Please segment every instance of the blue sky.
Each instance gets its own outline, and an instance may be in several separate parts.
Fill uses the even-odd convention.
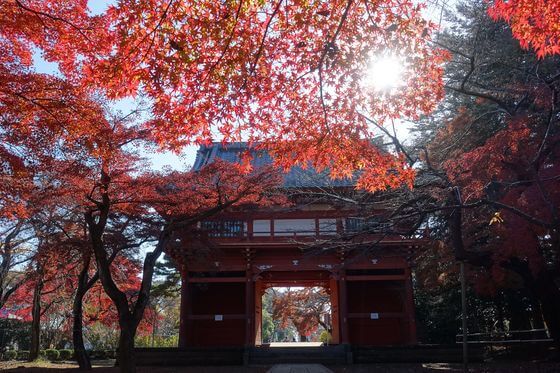
[[[181,154],[176,154],[172,152],[160,152],[153,154],[146,154],[152,164],[153,168],[159,170],[164,168],[179,169],[183,169],[193,164],[196,154],[197,146],[191,146],[184,149]],[[44,60],[38,51],[34,56],[34,67],[37,72],[49,74],[58,74],[58,68],[56,63],[51,63]],[[114,0],[88,0],[88,6],[92,14],[99,14],[105,11],[109,5],[117,2]],[[130,112],[135,107],[133,99],[123,99],[113,103],[113,108],[124,113]]]
[[[114,0],[88,0],[88,6],[92,14],[99,14],[105,11],[109,4],[113,4],[117,2]]]

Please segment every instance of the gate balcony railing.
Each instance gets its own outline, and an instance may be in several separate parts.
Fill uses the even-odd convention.
[[[303,238],[308,237],[331,236],[347,233],[353,235],[357,234],[374,235],[384,234],[394,236],[398,236],[398,234],[392,233],[390,225],[386,223],[372,222],[374,221],[348,217],[340,217],[338,218],[311,218],[289,219],[285,218],[277,219],[231,220],[216,220],[204,221],[200,223],[200,229],[208,234],[209,237],[216,238],[263,238],[267,237],[288,238]]]

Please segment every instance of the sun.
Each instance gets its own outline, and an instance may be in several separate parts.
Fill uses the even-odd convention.
[[[367,86],[373,87],[376,91],[390,92],[404,84],[403,74],[404,70],[403,61],[397,56],[389,54],[384,54],[384,55],[372,57],[368,66],[365,77],[365,82]]]

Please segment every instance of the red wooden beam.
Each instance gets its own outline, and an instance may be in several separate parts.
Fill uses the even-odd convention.
[[[242,283],[246,281],[246,277],[204,277],[194,278],[192,277],[188,279],[190,283],[235,283],[242,282]]]
[[[399,281],[403,281],[407,279],[407,275],[354,275],[350,276],[346,276],[346,280],[349,281]]]
[[[395,318],[406,318],[408,317],[407,313],[403,312],[375,312],[378,314],[379,318],[380,319]],[[364,318],[371,319],[371,313],[349,313],[347,318]]]
[[[216,315],[220,315],[218,314],[212,314],[210,315],[207,314],[203,315],[186,315],[185,317],[189,320],[214,320]],[[223,314],[221,315],[224,321],[225,320],[233,320],[246,319],[246,315],[244,314]],[[218,322],[220,321],[215,321]]]

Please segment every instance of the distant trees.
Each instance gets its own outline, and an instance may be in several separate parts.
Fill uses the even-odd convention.
[[[558,55],[540,59],[533,53],[522,50],[503,24],[493,22],[484,16],[485,4],[464,5],[459,8],[464,18],[457,21],[458,28],[442,36],[438,42],[455,52],[453,64],[449,67],[447,87],[450,91],[446,109],[454,105],[456,109],[441,118],[448,121],[436,134],[426,153],[425,162],[445,173],[448,185],[457,187],[452,201],[462,209],[462,214],[451,214],[449,224],[453,247],[457,256],[486,269],[476,273],[477,288],[494,293],[497,287],[519,279],[538,302],[553,338],[558,342],[560,338],[560,290],[556,282],[560,275],[560,263],[557,256],[560,251],[560,221],[557,214],[560,210],[559,113],[560,70]]]
[[[330,308],[330,298],[324,288],[308,287],[301,289],[292,289],[288,288],[284,291],[275,292],[275,296],[272,300],[272,318],[280,321],[280,326],[286,328],[290,323],[294,325],[300,336],[300,341],[304,341],[321,326],[325,330],[330,332],[331,326],[325,323],[325,315],[329,314]]]
[[[432,237],[442,240],[451,250],[448,257],[467,261],[470,265],[470,277],[479,294],[491,295],[504,304],[503,295],[523,287],[530,306],[523,306],[532,320],[531,309],[540,309],[552,336],[558,344],[560,337],[560,312],[558,280],[560,276],[559,245],[560,178],[559,149],[559,98],[560,80],[559,59],[558,55],[536,54],[521,48],[505,24],[494,22],[488,15],[486,2],[465,2],[448,15],[451,26],[438,37],[437,44],[452,52],[454,57],[447,67],[446,97],[434,114],[423,121],[420,139],[409,152],[409,159],[415,161],[419,170],[415,190],[406,197],[395,198],[397,213],[392,220],[407,219],[430,228]],[[453,276],[454,267],[438,254],[424,257],[425,263],[439,274]]]
[[[34,252],[30,242],[33,238],[31,226],[25,219],[1,219],[0,224],[1,228],[0,237],[0,311],[12,295],[27,280],[27,274],[23,271],[17,269],[22,268],[33,258]]]

